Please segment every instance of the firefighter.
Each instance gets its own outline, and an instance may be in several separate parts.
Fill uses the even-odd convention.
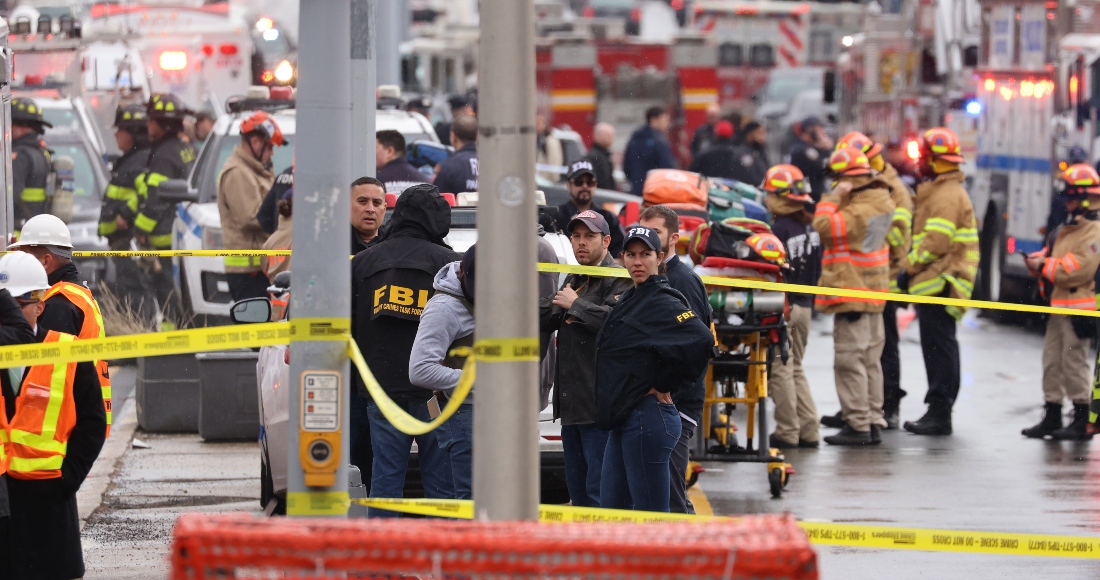
[[[105,440],[106,422],[95,365],[89,362],[70,362],[4,369],[0,377],[9,441],[6,445],[9,463],[6,480],[10,508],[7,535],[4,542],[7,563],[0,577],[58,580],[84,577],[85,572],[80,535],[80,522],[76,495],[100,453]],[[76,337],[48,329],[39,322],[45,308],[44,297],[50,287],[45,270],[32,255],[14,251],[0,259],[0,286],[12,294],[20,305],[26,322],[35,330],[35,342],[53,343],[73,341]]]
[[[1060,177],[1065,186],[1059,196],[1067,211],[1067,219],[1055,230],[1053,246],[1028,255],[1025,260],[1031,274],[1054,285],[1050,297],[1051,306],[1084,310],[1096,310],[1094,274],[1100,264],[1100,223],[1097,211],[1100,206],[1100,176],[1089,164],[1081,163],[1069,166]],[[1089,318],[1052,314],[1048,319],[1043,352],[1043,389],[1045,402],[1043,419],[1038,424],[1021,432],[1025,437],[1042,439],[1049,436],[1057,440],[1089,440],[1091,435],[1087,430],[1092,379],[1089,357],[1090,341],[1096,334],[1095,322]],[[1071,424],[1063,428],[1061,415],[1063,398],[1073,402],[1074,414]]]
[[[226,250],[261,250],[269,235],[263,229],[256,217],[266,193],[273,187],[275,177],[270,163],[275,147],[285,146],[287,142],[278,124],[270,114],[260,111],[243,120],[240,126],[240,140],[219,172],[217,192],[217,202]],[[260,256],[226,256],[224,262],[230,294],[234,301],[267,296],[268,280],[262,269]]]
[[[9,249],[23,251],[35,257],[45,269],[50,286],[44,297],[45,308],[38,318],[38,324],[46,329],[75,336],[79,339],[105,338],[103,318],[100,307],[89,289],[81,284],[81,277],[71,258],[73,246],[68,228],[61,219],[49,214],[42,214],[27,221],[18,242],[10,245]],[[112,420],[112,396],[107,361],[95,361],[105,408],[108,434]]]
[[[180,99],[168,92],[153,95],[147,105],[148,133],[151,142],[151,151],[143,174],[138,182],[139,212],[135,220],[135,236],[142,249],[169,250],[172,244],[172,229],[175,213],[175,204],[159,198],[158,187],[164,180],[186,178],[195,158],[195,151],[183,136],[183,120],[189,112]],[[181,320],[181,307],[175,289],[171,258],[162,257],[143,262],[152,280],[152,286],[165,317],[162,327],[171,327]]]
[[[899,293],[896,280],[905,262],[910,245],[914,203],[912,191],[901,179],[895,167],[886,161],[883,155],[884,145],[872,141],[862,133],[852,131],[838,142],[838,146],[853,146],[864,152],[872,168],[880,174],[880,178],[889,186],[891,199],[896,207],[887,239],[890,250],[890,292]],[[884,398],[883,409],[889,429],[898,429],[900,421],[900,401],[907,393],[901,389],[901,375],[897,321],[898,302],[888,300],[883,311],[886,341],[882,357],[884,388]]]
[[[117,145],[123,153],[112,165],[111,178],[103,197],[98,229],[99,235],[106,238],[111,250],[130,250],[133,233],[133,227],[139,204],[137,182],[145,168],[149,153],[149,143],[146,124],[147,116],[144,105],[134,103],[118,107],[115,118],[115,136]],[[146,290],[141,281],[141,273],[133,258],[111,258],[115,266],[116,275],[114,288],[122,304],[130,304],[146,321],[154,318],[155,310],[151,300],[145,300]]]
[[[12,181],[14,205],[14,220],[16,236],[27,220],[46,211],[47,203],[47,184],[52,167],[51,154],[41,137],[45,127],[53,126],[44,120],[40,106],[32,99],[24,97],[18,97],[11,100],[11,113]]]
[[[899,290],[914,295],[967,299],[971,297],[979,259],[978,235],[972,204],[963,183],[965,177],[959,167],[963,161],[957,136],[950,129],[940,127],[927,130],[919,140],[920,155],[919,168],[923,182],[918,186],[911,250],[898,276]],[[965,312],[965,308],[930,304],[918,304],[920,336],[929,387],[925,399],[928,409],[920,420],[904,423],[903,427],[913,433],[925,435],[948,435],[952,433],[951,411],[960,387],[960,363],[955,324]]]
[[[889,249],[886,240],[895,209],[886,184],[870,166],[868,159],[860,150],[850,147],[837,150],[830,156],[828,169],[835,183],[831,192],[823,196],[816,207],[813,225],[821,239],[823,251],[821,286],[886,292],[888,288]],[[834,376],[844,421],[841,432],[823,439],[831,445],[873,445],[881,442],[879,429],[887,427],[883,412],[883,386],[881,355],[885,340],[882,314],[885,300],[818,295],[815,302],[819,311],[834,315]]]

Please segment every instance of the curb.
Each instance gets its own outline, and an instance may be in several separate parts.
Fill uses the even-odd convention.
[[[85,525],[88,519],[102,504],[103,498],[109,487],[115,474],[121,466],[121,460],[129,448],[138,424],[136,414],[136,402],[133,395],[124,401],[122,411],[116,415],[118,419],[112,424],[110,436],[104,445],[89,474],[77,492],[77,501],[81,530]]]

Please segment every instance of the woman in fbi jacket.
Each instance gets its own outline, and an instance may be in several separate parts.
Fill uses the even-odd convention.
[[[627,232],[622,255],[623,262],[635,286],[626,291],[608,317],[597,339],[596,368],[597,426],[610,432],[604,458],[600,497],[600,507],[669,512],[669,458],[681,432],[681,420],[672,400],[672,393],[690,387],[706,368],[714,342],[713,335],[690,308],[682,294],[670,287],[664,275],[664,256],[660,236],[650,228],[634,227]]]

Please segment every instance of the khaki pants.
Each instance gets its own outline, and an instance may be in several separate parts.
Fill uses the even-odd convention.
[[[867,432],[872,424],[887,427],[882,408],[884,398],[881,356],[885,342],[884,322],[881,313],[863,313],[854,320],[848,319],[856,314],[837,314],[834,318],[834,369],[835,385],[845,421],[856,431]]]
[[[1092,365],[1089,359],[1090,339],[1080,339],[1074,332],[1070,316],[1060,315],[1050,315],[1046,331],[1042,358],[1043,372],[1043,389],[1045,402],[1062,404],[1064,397],[1076,404],[1090,404],[1090,389],[1092,385]]]
[[[790,357],[785,365],[778,357],[772,364],[769,388],[775,407],[774,417],[776,425],[774,437],[792,444],[801,441],[819,441],[819,427],[816,407],[803,368],[802,363],[808,339],[812,315],[812,308],[792,305],[788,327],[790,338]]]

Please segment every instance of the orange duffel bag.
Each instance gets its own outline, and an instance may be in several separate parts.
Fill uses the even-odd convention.
[[[643,198],[646,206],[677,203],[684,203],[696,205],[706,208],[708,200],[709,180],[704,176],[689,171],[670,169],[649,170],[643,188]]]

